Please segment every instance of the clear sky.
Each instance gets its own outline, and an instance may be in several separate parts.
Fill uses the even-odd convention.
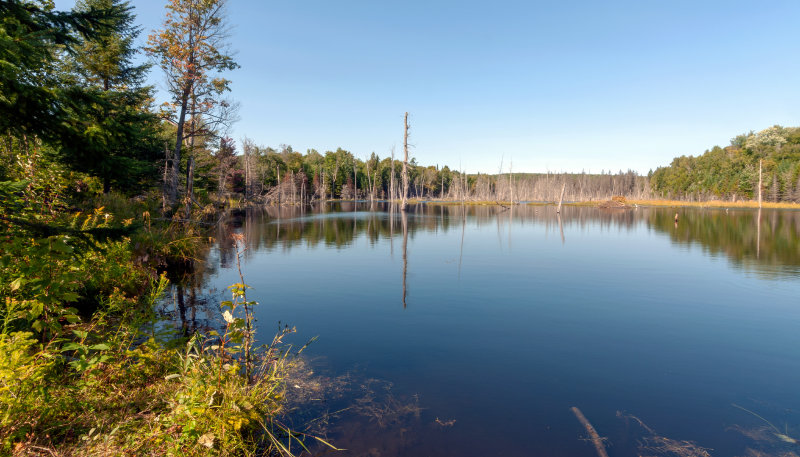
[[[301,153],[312,147],[322,152],[341,147],[364,159],[373,151],[384,158],[394,145],[397,155],[402,155],[403,112],[410,112],[412,152],[420,164],[439,164],[470,171],[497,172],[503,159],[505,171],[512,160],[514,172],[632,170],[646,173],[680,155],[696,155],[715,145],[727,145],[735,135],[776,125],[800,126],[800,2],[779,0],[767,2],[721,1],[433,1],[228,0],[228,18],[232,28],[231,45],[242,68],[227,75],[233,81],[231,97],[241,103],[240,119],[232,131],[233,138],[249,137],[263,145],[289,144]],[[143,29],[142,40],[163,22],[165,0],[131,0]],[[156,87],[164,87],[159,69],[154,67],[149,78]],[[55,0],[58,9],[72,8],[73,0]]]

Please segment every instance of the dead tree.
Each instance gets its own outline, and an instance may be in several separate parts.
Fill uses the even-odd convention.
[[[401,211],[407,211],[408,205],[407,201],[409,184],[408,173],[408,112],[406,112],[404,118],[404,159],[402,173],[402,177],[403,185],[402,194]]]

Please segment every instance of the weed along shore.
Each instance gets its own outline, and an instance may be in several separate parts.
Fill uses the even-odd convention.
[[[0,335],[0,406],[0,436],[3,453],[97,456],[120,455],[237,455],[259,449],[302,449],[303,440],[278,421],[282,413],[286,378],[296,353],[284,349],[282,339],[293,330],[286,328],[265,346],[255,345],[252,309],[257,303],[247,300],[245,283],[231,284],[227,299],[215,304],[207,327],[188,330],[163,319],[159,305],[169,289],[197,272],[215,236],[223,235],[227,210],[213,202],[188,214],[156,220],[160,198],[131,199],[105,194],[84,201],[51,200],[43,204],[36,194],[42,191],[37,178],[18,185],[2,184],[0,191],[4,204],[5,242],[0,264],[4,300],[3,331]],[[48,189],[51,196],[66,189]],[[230,239],[238,247],[242,239]]]

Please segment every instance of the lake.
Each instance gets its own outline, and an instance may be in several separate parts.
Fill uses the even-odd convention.
[[[346,456],[598,456],[588,432],[570,408],[577,407],[596,430],[610,456],[663,455],[796,455],[800,428],[800,212],[740,209],[642,208],[615,210],[566,206],[559,217],[553,206],[476,206],[413,204],[406,215],[381,204],[342,202],[311,209],[281,208],[251,210],[223,226],[204,269],[180,295],[181,304],[190,299],[190,311],[174,309],[187,326],[200,326],[197,307],[212,315],[227,286],[239,281],[231,232],[244,234],[246,247],[241,264],[246,283],[252,287],[247,298],[259,301],[256,312],[259,341],[268,343],[280,325],[296,326],[297,332],[288,339],[297,348],[319,336],[303,353],[304,364],[289,387],[293,410],[288,419],[297,427],[319,433],[346,451],[329,453]]]

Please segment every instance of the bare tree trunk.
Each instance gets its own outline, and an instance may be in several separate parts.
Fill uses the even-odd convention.
[[[167,198],[170,205],[174,205],[177,201],[178,188],[179,184],[179,173],[181,150],[183,143],[183,139],[185,121],[188,105],[188,98],[192,88],[188,86],[184,90],[181,99],[181,106],[177,124],[176,143],[173,151],[172,160],[170,165],[171,171],[169,176],[170,180],[168,187]]]
[[[760,209],[762,206],[762,161],[760,158],[759,163],[759,171],[758,192],[758,203]]]
[[[371,182],[371,203],[374,204],[374,200],[377,194],[377,185],[379,173],[380,165],[379,167],[380,162],[378,160],[376,163],[376,168],[370,182]]]
[[[244,197],[246,202],[249,198],[251,184],[250,180],[251,178],[249,154],[250,150],[249,144],[247,143],[245,138],[242,143],[244,165],[245,175],[245,180]],[[220,195],[222,188],[222,182],[220,179]]]
[[[278,190],[279,194],[279,198],[278,202],[279,206],[282,205],[283,196],[282,193],[282,184],[280,176],[280,172],[279,167],[276,167],[277,179]]]
[[[510,199],[510,203],[512,206],[514,202],[513,187],[513,162],[514,161],[510,162],[509,175],[509,189]]]
[[[335,187],[337,175],[338,175],[339,161],[338,154],[337,156],[334,171],[332,178],[331,187],[331,198],[335,198]]]
[[[408,205],[407,199],[408,195],[408,189],[409,185],[408,178],[408,112],[406,112],[404,118],[404,158],[402,174],[403,186],[402,194],[401,211],[407,211]]]
[[[371,205],[373,201],[372,194],[374,189],[372,184],[370,170],[369,164],[369,160],[368,160],[366,161],[365,162],[365,167],[367,175],[368,180],[367,183],[367,187],[369,195],[364,197],[366,197],[370,199],[370,201]]]
[[[162,212],[166,212],[166,209],[169,204],[169,198],[168,194],[170,189],[171,181],[171,176],[167,173],[172,169],[171,164],[170,151],[168,147],[167,142],[165,142],[165,159],[163,177],[162,205]]]
[[[558,212],[560,214],[562,206],[563,198],[565,190],[566,185],[566,181],[562,184],[562,188],[559,202],[557,210],[557,214]]]
[[[395,198],[395,179],[394,156],[394,147],[392,147],[391,154],[391,163],[390,186],[390,195],[389,199],[391,203]]]
[[[191,136],[189,142],[189,149],[187,165],[186,200],[186,206],[185,210],[186,214],[186,219],[190,219],[191,213],[191,206],[194,199],[193,194],[194,168],[194,152],[193,152],[195,137],[194,133],[195,131],[195,119],[193,115],[190,123],[191,127]],[[194,111],[194,101],[192,104],[192,108]]]

